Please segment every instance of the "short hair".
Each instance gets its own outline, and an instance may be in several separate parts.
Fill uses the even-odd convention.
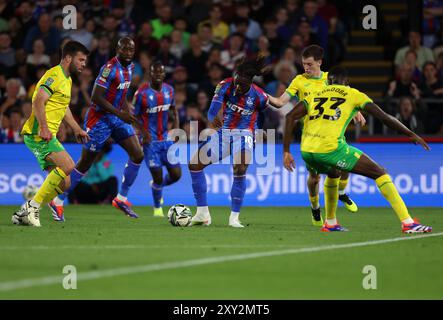
[[[302,57],[306,59],[310,57],[312,57],[317,61],[323,59],[324,55],[324,50],[321,46],[315,45],[310,45],[304,49],[302,53]]]
[[[62,51],[62,58],[65,58],[67,55],[74,56],[79,52],[81,52],[85,54],[85,55],[89,55],[89,50],[82,44],[80,42],[74,41],[70,40],[72,41],[69,41],[63,46]]]
[[[264,74],[266,68],[265,67],[265,56],[259,54],[256,59],[250,60],[248,60],[244,58],[239,64],[236,69],[236,70],[238,74],[251,79],[255,76],[259,76],[263,74]]]
[[[328,71],[328,81],[329,83],[336,82],[340,82],[348,78],[348,74],[347,69],[341,66],[335,66]]]
[[[156,60],[151,64],[150,69],[152,70],[157,67],[164,67],[163,63],[159,60]]]
[[[426,67],[429,65],[433,66],[437,71],[438,69],[436,63],[435,63],[431,61],[427,61],[423,64],[422,69],[423,71],[425,68]]]

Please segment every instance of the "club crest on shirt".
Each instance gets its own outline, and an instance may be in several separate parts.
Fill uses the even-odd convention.
[[[252,106],[253,104],[253,99],[250,97],[248,97],[246,103],[248,106]]]

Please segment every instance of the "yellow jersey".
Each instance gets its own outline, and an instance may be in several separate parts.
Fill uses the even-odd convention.
[[[35,87],[32,99],[33,103],[39,89],[40,90],[45,90],[50,96],[45,106],[45,111],[48,128],[54,136],[57,134],[60,124],[65,116],[66,111],[69,106],[71,97],[72,79],[66,76],[61,65],[57,65],[46,72],[39,81]],[[22,129],[21,134],[27,134],[38,135],[39,129],[39,125],[33,110],[30,116],[25,123]]]
[[[292,97],[296,96],[299,101],[306,99],[312,91],[320,90],[323,86],[327,85],[327,80],[328,72],[324,72],[322,71],[319,77],[310,77],[305,73],[298,75],[292,80],[290,84],[286,90],[287,93]]]
[[[301,143],[301,151],[315,153],[328,153],[337,149],[340,143],[345,142],[344,133],[349,123],[358,111],[363,110],[365,105],[373,101],[367,95],[353,88],[342,85],[329,85],[318,91],[311,92],[308,98],[303,101],[307,110],[307,114],[304,118],[303,123],[303,129]]]

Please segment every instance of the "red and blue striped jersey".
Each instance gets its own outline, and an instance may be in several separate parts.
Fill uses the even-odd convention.
[[[116,109],[121,110],[131,83],[134,68],[134,64],[132,63],[125,67],[120,63],[116,56],[102,66],[102,67],[95,81],[95,84],[106,89],[105,99],[115,107]],[[91,102],[91,107],[96,111],[100,111],[101,107]]]
[[[221,103],[223,112],[223,129],[239,129],[248,130],[252,132],[258,128],[258,123],[259,113],[263,111],[267,106],[267,96],[261,88],[254,84],[251,85],[250,89],[246,94],[240,95],[234,95],[235,90],[234,79],[232,78],[228,78],[221,81],[218,85],[216,89],[211,103],[217,104]]]
[[[153,141],[162,141],[166,140],[168,131],[167,127],[168,123],[168,115],[170,107],[174,105],[174,89],[170,85],[163,83],[160,91],[157,91],[152,88],[149,83],[144,83],[139,87],[134,96],[133,103],[135,109],[134,114],[138,117],[139,121],[150,134]]]

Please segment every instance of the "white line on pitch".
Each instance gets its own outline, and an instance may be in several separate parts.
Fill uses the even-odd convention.
[[[91,280],[117,276],[141,273],[196,266],[233,261],[237,261],[267,257],[304,253],[332,250],[360,247],[389,243],[403,241],[414,240],[433,237],[442,236],[443,232],[431,234],[411,236],[352,243],[331,245],[312,247],[261,252],[213,257],[181,261],[153,264],[144,265],[103,270],[78,273],[77,281]],[[0,282],[0,291],[8,291],[39,286],[61,284],[64,276],[60,276],[51,276],[45,277],[6,282]]]

